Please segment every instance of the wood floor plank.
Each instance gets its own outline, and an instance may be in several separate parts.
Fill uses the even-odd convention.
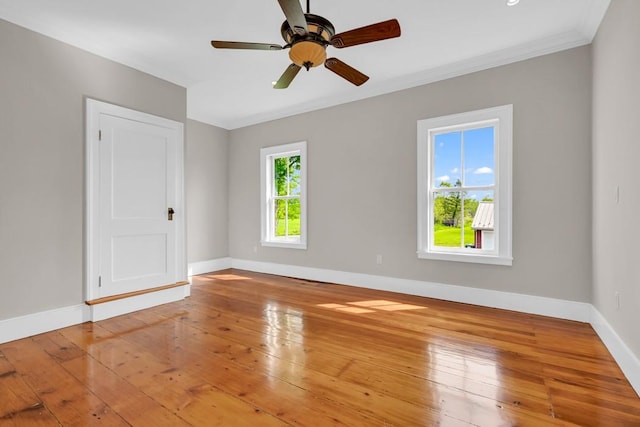
[[[238,351],[240,346],[229,342],[218,343],[218,339],[195,329],[195,334],[190,335],[189,344],[184,346],[182,354],[186,375],[193,372],[204,381],[218,385],[224,392],[242,399],[251,404],[254,408],[274,414],[279,418],[291,423],[306,425],[369,425],[373,422],[370,417],[360,411],[328,399],[319,399],[320,395],[281,378],[272,371],[263,371],[244,366],[234,357],[228,357],[228,351]],[[128,329],[131,333],[126,334],[127,347],[133,349],[137,346],[156,349],[152,352],[163,359],[164,351],[161,339],[155,340],[150,336],[145,337],[146,331],[138,327],[139,323],[134,319],[135,314],[104,325],[122,333]],[[139,373],[144,376],[148,376],[134,368],[127,367],[127,362],[120,358],[120,371],[131,381],[128,372]],[[217,349],[209,355],[211,364],[203,363],[203,355],[201,351],[193,351],[193,347]],[[249,351],[245,346],[239,351],[253,359],[260,356],[260,352]],[[286,398],[272,399],[274,395],[286,395]],[[374,423],[385,422],[382,418]],[[168,364],[156,370],[168,367]],[[314,405],[308,405],[311,400]],[[301,417],[302,412],[307,417]],[[158,332],[157,336],[164,335]],[[158,324],[154,319],[153,324]]]
[[[548,413],[549,411],[549,405],[544,403],[546,402],[542,399],[538,401],[538,405],[545,408]],[[542,378],[538,378],[537,381],[539,385],[543,386],[543,383]],[[519,400],[515,400],[515,398],[513,401],[518,403],[519,406],[523,403]],[[247,340],[247,336],[241,338],[243,339],[241,340],[246,341]],[[526,363],[531,364],[531,360],[527,360]],[[511,382],[514,384],[519,383],[516,381]],[[541,375],[541,369],[539,369],[540,373]],[[504,377],[502,380],[505,381]],[[219,318],[221,316],[218,316],[218,320]],[[226,328],[229,329],[231,328]]]
[[[321,371],[335,376],[342,375],[347,371],[347,365],[355,360],[341,357],[337,354],[331,355],[310,347],[305,347],[304,360],[298,360],[295,352],[290,351],[290,346],[283,342],[274,346],[277,350],[271,354],[281,360],[286,360],[292,363],[304,363],[305,371],[312,370]],[[435,370],[426,379],[396,371],[391,371],[378,365],[363,362],[359,365],[367,367],[358,372],[364,378],[374,375],[380,377],[376,380],[359,382],[364,386],[385,382],[381,378],[392,379],[397,383],[402,379],[407,379],[402,385],[402,394],[403,398],[419,400],[420,395],[413,392],[417,385],[421,385],[429,380],[442,380],[445,375],[450,382],[454,375],[444,370]],[[539,407],[545,407],[548,413],[549,406],[544,382],[541,377],[526,381],[523,374],[517,376],[521,381],[516,383],[525,385],[522,389],[526,391],[526,395],[520,394],[517,399],[513,392],[508,396],[505,389],[501,397],[503,403],[510,404],[517,400],[519,407],[531,400],[536,400],[530,404]],[[496,396],[497,387],[459,375],[451,384],[464,387],[467,392],[471,391],[482,396]],[[240,346],[240,342],[259,349],[263,346],[258,335],[253,336],[246,332],[231,339],[237,342],[238,350],[229,354],[240,362],[243,358],[256,360],[256,356],[249,356],[246,352],[246,348]],[[220,340],[235,336],[238,326],[232,328],[224,327],[222,332],[213,327],[207,329]],[[537,385],[537,398],[531,396],[534,392]],[[357,383],[358,375],[350,377]],[[250,360],[246,363],[251,364]],[[468,364],[473,361],[469,360]]]
[[[558,419],[569,421],[578,425],[611,426],[636,426],[640,425],[640,412],[634,404],[628,405],[591,395],[564,385],[555,384],[550,386],[554,409],[554,416]]]
[[[194,277],[191,298],[95,323],[78,325],[0,346],[0,425],[39,425],[195,425],[422,426],[640,426],[640,400],[590,325],[581,323],[412,296],[235,270],[229,270]]]
[[[35,392],[44,405],[63,426],[78,426],[99,424],[114,426],[123,426],[127,424],[99,398],[92,393],[66,371],[40,347],[36,343],[33,339],[24,339],[4,345],[2,349],[7,358],[15,367],[25,381]]]
[[[0,425],[5,426],[18,426],[23,425],[46,426],[59,425],[53,414],[46,407],[35,391],[28,385],[18,373],[14,366],[9,362],[4,354],[0,351]]]
[[[360,425],[368,419],[358,414],[350,414],[332,402],[328,402],[311,407],[305,403],[308,398],[303,396],[303,402],[291,403],[287,400],[274,399],[270,396],[279,394],[273,390],[286,390],[300,392],[299,388],[280,380],[268,379],[252,370],[244,370],[234,364],[230,364],[220,367],[220,361],[213,361],[212,365],[203,362],[203,352],[196,352],[193,363],[185,364],[185,370],[174,368],[175,361],[165,360],[163,334],[157,334],[156,340],[145,340],[145,331],[130,315],[107,322],[103,322],[103,327],[113,328],[114,336],[119,336],[126,342],[117,342],[113,339],[99,344],[110,347],[112,354],[120,354],[113,359],[118,361],[118,372],[126,379],[148,393],[152,393],[146,385],[141,383],[146,378],[170,372],[171,377],[188,376],[194,371],[199,379],[199,383],[222,384],[222,391],[233,396],[237,396],[247,402],[247,408],[255,414],[269,413],[289,421],[309,425],[307,421],[293,419],[303,409],[314,422],[322,421],[347,425]],[[151,349],[152,354],[144,358],[135,357],[138,351],[145,351]],[[269,382],[269,392],[254,393]],[[95,347],[92,352],[99,358],[103,352]],[[251,377],[248,384],[239,381],[244,377]],[[238,412],[235,416],[237,420],[243,419]],[[163,402],[171,407],[176,402]],[[211,353],[211,358],[215,359],[215,355]]]
[[[117,374],[90,356],[84,356],[63,363],[64,367],[70,374],[88,387],[91,391],[102,398],[108,404],[110,408],[118,414],[130,425],[177,426],[188,426],[189,424],[140,390],[123,379]]]
[[[455,371],[450,366],[453,362],[460,370],[460,378],[469,381],[470,369],[477,367],[479,372],[486,371],[480,358],[464,357],[454,363],[445,351],[438,351],[438,356],[442,359],[434,363],[426,362],[431,365],[426,372],[411,372],[412,375],[429,378],[439,373],[447,375],[455,375]],[[267,347],[261,339],[265,335],[256,331],[252,334],[250,330],[245,329],[233,323],[222,323],[223,328],[216,328],[214,324],[209,325],[205,322],[199,326],[217,336],[231,339],[237,342],[252,346],[256,348]],[[316,339],[313,343],[319,343],[320,347],[314,347],[313,344],[305,346],[305,362],[307,367],[312,366],[315,356],[320,354],[325,356],[326,350],[332,350],[335,355],[345,347],[334,344],[335,337],[331,337],[329,341],[325,342],[321,339]],[[284,339],[276,334],[269,345],[276,349],[277,357],[294,358],[295,355],[285,355],[295,342],[286,342],[291,335]],[[375,358],[370,358],[369,350],[378,350],[374,353],[383,354],[383,350],[373,347],[365,347],[359,357],[368,359],[370,364],[378,363]],[[391,363],[395,363],[402,359],[395,353],[392,362],[383,361],[379,364],[387,367]],[[326,366],[331,357],[323,357],[318,362]],[[346,362],[342,361],[334,369],[340,370]],[[395,368],[401,370],[405,369],[403,363]],[[526,375],[520,373],[514,373],[521,379]],[[534,380],[539,384],[543,385],[542,378]],[[532,383],[525,384],[527,389],[532,389]],[[480,379],[487,381],[487,378],[478,374]],[[501,377],[507,377],[509,373],[503,372]],[[543,367],[538,364],[540,374]],[[217,321],[224,321],[218,316]],[[531,360],[524,362],[530,365]],[[354,348],[351,352],[358,352]],[[456,356],[452,350],[451,355]],[[409,359],[406,364],[411,364]]]

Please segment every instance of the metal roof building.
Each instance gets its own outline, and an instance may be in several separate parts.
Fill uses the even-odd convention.
[[[472,229],[477,230],[494,230],[494,202],[480,202],[479,204],[472,223]]]

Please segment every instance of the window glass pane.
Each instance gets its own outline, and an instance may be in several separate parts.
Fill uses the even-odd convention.
[[[273,205],[274,209],[274,213],[273,217],[274,221],[274,225],[273,230],[275,230],[275,237],[282,237],[286,236],[287,228],[287,205],[286,200],[280,199],[275,199]]]
[[[299,154],[298,156],[293,156],[288,158],[289,170],[288,185],[289,183],[289,195],[300,195],[301,163]]]
[[[462,213],[463,205],[463,193],[453,191],[449,192],[437,193],[434,198],[434,246],[449,247],[462,247],[463,235],[465,232],[465,225],[470,230],[470,223],[467,225]]]
[[[288,175],[288,157],[284,157],[280,158],[274,158],[274,165],[273,169],[274,173],[274,191],[277,196],[284,196],[288,195],[287,191]]]
[[[493,249],[493,229],[480,229],[476,230],[472,227],[479,207],[482,202],[492,202],[494,195],[493,190],[465,192],[454,189],[464,186],[489,186],[495,185],[494,126],[439,134],[434,137],[434,163],[433,168],[435,189],[450,188],[455,191],[438,191],[434,195],[433,213],[434,223],[433,245],[438,247]],[[491,207],[484,206],[480,213],[493,216],[493,203],[488,203]]]
[[[288,236],[300,236],[300,199],[291,199],[287,201],[288,203]]]
[[[461,168],[462,150],[462,132],[452,132],[435,135],[434,142],[433,183],[434,187],[454,186],[461,180],[462,174]]]
[[[469,130],[464,132],[464,186],[483,186],[495,184],[495,166],[494,139],[495,127],[488,127]]]

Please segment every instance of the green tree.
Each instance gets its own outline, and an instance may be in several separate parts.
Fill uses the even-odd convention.
[[[465,198],[464,201],[465,219],[465,223],[469,221],[472,221],[474,217],[478,207],[479,203],[476,199],[470,198]]]
[[[441,193],[436,193],[434,200],[434,224],[443,224],[445,219],[445,210],[444,206],[445,196]]]
[[[479,204],[478,200],[471,198],[467,198],[467,191],[461,191],[462,184],[459,178],[455,183],[447,182],[441,182],[440,187],[447,190],[436,193],[433,206],[434,212],[434,243],[436,246],[455,247],[460,247],[473,244],[473,238],[474,234],[471,225]]]
[[[458,221],[462,218],[459,218],[463,199],[466,195],[466,192],[463,192],[459,191],[449,191],[442,193],[442,216],[441,223],[450,226],[456,226]],[[462,185],[460,179],[458,179],[453,186],[450,182],[442,182],[439,187],[456,188],[460,188]]]
[[[279,196],[286,196],[294,194],[299,194],[300,172],[300,156],[292,156],[288,157],[276,158],[274,161],[274,178],[276,185],[276,194]]]

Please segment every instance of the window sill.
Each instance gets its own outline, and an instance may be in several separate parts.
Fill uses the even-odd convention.
[[[307,248],[306,243],[286,241],[261,241],[261,245],[267,247],[273,247],[284,248],[295,249],[306,250]]]
[[[468,263],[488,264],[493,265],[512,266],[513,258],[505,256],[485,255],[463,254],[419,251],[417,253],[419,259],[425,259],[445,261],[463,262]]]

